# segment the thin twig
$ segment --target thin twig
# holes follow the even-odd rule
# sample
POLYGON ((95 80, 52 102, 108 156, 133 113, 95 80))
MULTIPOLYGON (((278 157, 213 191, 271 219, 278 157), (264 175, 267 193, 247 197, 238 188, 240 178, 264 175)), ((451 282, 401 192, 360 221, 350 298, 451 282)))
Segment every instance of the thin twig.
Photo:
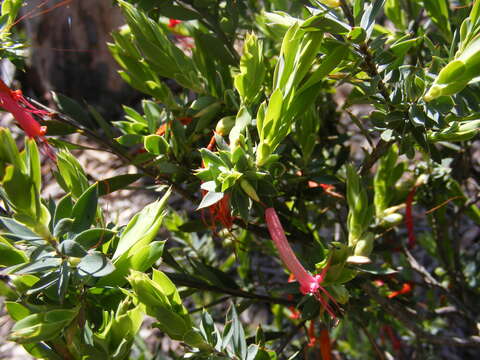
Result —
POLYGON ((296 326, 292 330, 286 337, 284 341, 280 344, 276 350, 276 353, 281 354, 283 353, 283 351, 285 348, 293 339, 297 334, 302 327, 304 327, 306 320, 303 320, 296 326))
POLYGON ((223 294, 227 294, 243 298, 246 298, 263 302, 283 305, 288 306, 295 305, 294 301, 282 298, 273 297, 266 295, 259 294, 245 291, 240 289, 227 288, 209 284, 205 282, 196 279, 179 276, 175 273, 166 273, 168 277, 170 277, 174 283, 181 286, 185 286, 202 290, 205 290, 223 294))
POLYGON ((189 310, 189 314, 191 314, 202 311, 207 308, 209 308, 219 304, 222 303, 226 302, 229 298, 230 300, 230 296, 224 296, 219 299, 212 302, 203 306, 189 310))
POLYGON ((363 162, 360 171, 360 176, 367 176, 370 170, 378 160, 379 158, 383 156, 394 143, 393 140, 387 142, 382 139, 381 138, 370 154, 369 153, 363 162))
POLYGON ((415 312, 412 311, 406 312, 404 307, 396 302, 382 296, 378 294, 378 293, 374 287, 368 283, 363 283, 362 287, 365 292, 379 304, 381 305, 383 310, 401 322, 405 327, 411 331, 418 337, 429 343, 463 347, 469 346, 480 347, 480 336, 471 336, 464 338, 453 336, 449 336, 433 335, 426 332, 417 325, 421 323, 417 318, 415 312))
POLYGON ((473 311, 466 306, 463 302, 453 295, 444 287, 416 260, 407 247, 403 245, 403 249, 405 253, 408 262, 413 270, 423 277, 425 283, 440 290, 443 294, 463 312, 464 316, 471 318, 475 318, 473 311))

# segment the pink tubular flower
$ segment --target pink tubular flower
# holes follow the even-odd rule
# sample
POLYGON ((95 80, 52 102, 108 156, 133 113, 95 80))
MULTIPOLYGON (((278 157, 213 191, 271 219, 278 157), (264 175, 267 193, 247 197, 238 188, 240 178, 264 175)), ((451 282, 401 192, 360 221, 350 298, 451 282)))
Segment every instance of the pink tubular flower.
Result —
POLYGON ((411 191, 408 193, 406 201, 405 222, 407 228, 408 236, 408 248, 411 248, 410 249, 414 247, 416 243, 416 239, 414 229, 414 223, 412 211, 412 205, 416 192, 416 187, 413 187, 411 191))
POLYGON ((326 275, 328 269, 328 265, 323 269, 321 274, 313 276, 304 268, 296 256, 286 238, 284 230, 280 221, 274 208, 267 208, 265 211, 265 216, 268 229, 271 237, 279 253, 281 259, 285 265, 292 273, 300 284, 300 290, 303 295, 309 294, 314 295, 316 299, 320 302, 332 318, 337 318, 331 306, 329 305, 328 300, 331 300, 338 308, 338 305, 334 298, 320 285, 323 281, 326 275), (322 293, 328 298, 326 300, 322 295, 322 293))
POLYGON ((14 91, 9 88, 1 79, 0 82, 0 107, 11 113, 19 125, 30 138, 39 138, 46 146, 45 148, 48 156, 53 160, 55 160, 55 156, 45 137, 46 131, 46 127, 39 124, 34 118, 32 114, 39 116, 48 116, 51 114, 44 110, 38 109, 24 98, 20 90, 14 91))

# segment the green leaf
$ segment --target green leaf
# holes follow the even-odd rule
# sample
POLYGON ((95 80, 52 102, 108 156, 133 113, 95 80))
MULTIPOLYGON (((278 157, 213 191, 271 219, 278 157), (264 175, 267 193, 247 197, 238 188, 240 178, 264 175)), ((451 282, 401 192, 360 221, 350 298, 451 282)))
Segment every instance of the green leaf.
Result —
POLYGON ((220 156, 205 148, 201 148, 203 149, 200 149, 201 156, 206 168, 210 167, 211 164, 215 167, 223 166, 227 166, 220 156))
MULTIPOLYGON (((38 212, 40 207, 39 191, 34 184, 29 176, 21 172, 18 168, 11 165, 8 165, 5 170, 5 175, 3 179, 3 186, 13 207, 16 214, 29 218, 29 223, 35 223, 39 214, 38 212)), ((25 223, 25 221, 18 219, 20 222, 25 223)))
POLYGON ((16 274, 30 274, 43 272, 57 267, 61 264, 61 259, 57 257, 53 257, 49 256, 50 257, 43 257, 39 259, 24 265, 18 269, 14 269, 16 274))
POLYGON ((80 197, 74 206, 72 210, 72 217, 74 221, 72 225, 72 232, 77 233, 87 229, 92 225, 96 216, 97 212, 97 204, 98 200, 97 191, 98 184, 96 182, 86 190, 80 197))
POLYGON ((27 166, 27 173, 29 176, 38 193, 40 192, 41 186, 41 165, 39 152, 36 143, 34 139, 27 139, 25 146, 26 150, 26 160, 25 162, 27 166))
POLYGON ((224 331, 224 346, 227 339, 232 346, 234 353, 241 359, 245 359, 247 354, 247 344, 245 338, 245 334, 241 323, 239 319, 234 305, 232 304, 227 315, 227 325, 224 331))
POLYGON ((230 130, 229 138, 232 149, 236 147, 237 142, 240 136, 252 121, 252 117, 250 113, 246 107, 242 106, 239 110, 236 117, 234 127, 230 130))
POLYGON ((77 132, 79 130, 74 126, 70 125, 64 122, 56 120, 46 120, 42 123, 47 127, 49 136, 60 136, 69 135, 77 132))
POLYGON ((73 240, 63 240, 59 245, 59 250, 63 255, 80 258, 85 256, 87 253, 85 249, 83 247, 73 240))
POLYGON ((367 36, 367 40, 369 39, 374 27, 375 23, 375 19, 380 11, 384 6, 385 0, 372 0, 373 2, 367 5, 361 19, 360 25, 366 32, 367 36))
POLYGON ((18 149, 9 129, 4 128, 0 128, 0 158, 4 161, 13 165, 20 170, 24 172, 26 171, 26 167, 24 161, 20 157, 18 149))
POLYGON ((432 20, 439 28, 448 39, 451 39, 451 27, 449 19, 449 12, 448 8, 449 4, 447 0, 423 0, 424 6, 428 14, 432 20))
POLYGON ((4 302, 5 306, 8 313, 13 320, 18 321, 26 317, 31 314, 31 312, 28 308, 21 304, 16 302, 6 301, 4 302))
POLYGON ((183 52, 172 43, 165 32, 159 24, 152 19, 148 18, 146 14, 125 1, 118 0, 129 26, 129 30, 133 35, 133 41, 142 53, 147 63, 157 75, 175 79, 181 86, 191 89, 198 93, 202 93, 203 91, 199 75, 191 58, 187 57, 183 52))
POLYGON ((64 261, 61 265, 59 274, 58 283, 57 294, 59 298, 61 303, 63 303, 68 287, 69 283, 71 270, 68 262, 64 261))
POLYGON ((135 134, 127 134, 119 137, 115 139, 119 144, 126 146, 133 146, 142 143, 143 141, 144 136, 143 135, 135 134))
POLYGON ((383 266, 380 267, 374 264, 366 264, 359 266, 355 266, 356 269, 360 271, 372 274, 379 275, 389 275, 394 274, 399 272, 397 271, 387 267, 383 266))
POLYGON ((334 47, 322 58, 320 64, 308 79, 305 84, 303 84, 299 91, 299 95, 304 91, 309 89, 309 88, 325 78, 327 75, 331 74, 334 69, 339 65, 339 63, 347 57, 349 53, 349 48, 345 44, 341 43, 335 43, 334 47))
POLYGON ((67 194, 59 201, 57 205, 55 210, 53 223, 56 225, 60 220, 66 218, 70 218, 72 213, 73 206, 73 202, 70 194, 67 194))
POLYGON ((115 270, 115 268, 111 261, 105 257, 105 255, 99 252, 93 252, 83 257, 77 267, 79 274, 83 276, 103 277, 109 274, 115 270))
POLYGON ((106 121, 103 117, 93 106, 89 105, 87 105, 89 111, 93 118, 96 122, 102 129, 104 132, 106 137, 109 138, 114 138, 111 125, 106 121))
POLYGON ((155 102, 147 100, 143 100, 142 103, 142 107, 147 121, 148 129, 149 133, 153 133, 157 130, 159 123, 159 119, 161 119, 162 109, 155 102))
POLYGON ((193 11, 186 8, 180 6, 170 5, 160 5, 159 10, 160 14, 161 14, 166 17, 174 19, 186 21, 191 20, 195 20, 201 17, 196 11, 193 11))
POLYGON ((83 192, 88 188, 89 184, 85 173, 82 167, 75 157, 67 151, 63 150, 57 154, 57 165, 59 172, 62 181, 59 181, 60 185, 64 185, 64 191, 72 193, 74 198, 78 199, 83 192))
POLYGON ((2 234, 6 236, 29 241, 30 240, 38 240, 43 238, 41 236, 33 232, 28 228, 13 219, 4 217, 0 217, 0 221, 4 227, 9 231, 5 234, 2 234))
POLYGON ((9 337, 13 341, 20 343, 31 343, 50 340, 59 336, 67 325, 77 316, 78 308, 70 310, 53 310, 42 313, 28 315, 15 324, 9 337))
POLYGON ((131 255, 134 249, 145 246, 153 240, 157 234, 163 218, 163 212, 167 203, 167 202, 172 190, 168 190, 159 202, 158 200, 144 208, 140 213, 135 215, 130 221, 127 226, 123 231, 121 235, 116 249, 112 258, 114 260, 125 254, 131 255))
POLYGON ((240 73, 234 77, 235 88, 239 93, 243 103, 247 105, 252 104, 259 98, 261 88, 266 74, 263 53, 263 43, 253 34, 247 34, 244 44, 243 54, 240 60, 240 73))
POLYGON ((328 32, 334 34, 345 34, 349 32, 351 28, 349 25, 335 18, 327 13, 320 13, 322 14, 315 15, 306 20, 302 25, 301 28, 308 31, 315 31, 328 32))
POLYGON ((91 120, 87 111, 85 111, 85 107, 80 104, 74 100, 64 95, 52 91, 52 97, 61 112, 69 116, 73 119, 77 121, 79 124, 88 128, 93 128, 92 120, 91 120))
POLYGON ((99 228, 93 228, 84 231, 76 235, 73 239, 73 241, 80 245, 85 249, 89 249, 98 245, 106 243, 111 240, 113 236, 115 236, 116 232, 111 230, 99 228))
POLYGON ((158 285, 161 290, 163 295, 167 297, 171 305, 181 306, 182 310, 180 312, 182 315, 187 313, 183 307, 181 299, 177 289, 174 284, 166 274, 160 271, 154 269, 152 275, 152 281, 158 285))
POLYGON ((124 174, 116 176, 110 178, 104 179, 98 181, 98 196, 102 196, 107 195, 111 193, 125 188, 139 179, 144 175, 141 174, 124 174))
POLYGON ((199 205, 196 210, 199 210, 210 206, 216 203, 221 200, 224 196, 224 193, 220 192, 216 192, 210 191, 204 195, 200 204, 199 205))
POLYGON ((401 30, 405 30, 407 25, 407 19, 404 10, 401 5, 402 4, 401 0, 386 0, 384 11, 386 16, 390 19, 397 29, 401 30))
POLYGON ((164 138, 163 136, 155 135, 149 135, 144 137, 144 146, 146 151, 155 155, 163 155, 167 153, 169 148, 169 144, 168 143, 164 138))
POLYGON ((73 223, 74 220, 70 218, 63 218, 56 224, 53 233, 54 237, 59 238, 71 230, 73 223))
POLYGON ((146 271, 149 269, 159 260, 163 253, 165 241, 155 241, 137 250, 130 255, 125 254, 118 258, 114 263, 115 267, 115 271, 101 279, 97 284, 97 286, 122 286, 127 282, 126 278, 130 271, 130 270, 134 270, 142 272, 146 271))
POLYGON ((27 262, 28 258, 24 252, 16 248, 11 244, 4 238, 0 235, 0 266, 12 266, 18 264, 27 262))
POLYGON ((221 350, 220 346, 221 344, 221 336, 219 331, 216 326, 214 321, 210 314, 204 309, 202 312, 202 317, 199 329, 202 335, 210 345, 214 346, 217 351, 221 350))

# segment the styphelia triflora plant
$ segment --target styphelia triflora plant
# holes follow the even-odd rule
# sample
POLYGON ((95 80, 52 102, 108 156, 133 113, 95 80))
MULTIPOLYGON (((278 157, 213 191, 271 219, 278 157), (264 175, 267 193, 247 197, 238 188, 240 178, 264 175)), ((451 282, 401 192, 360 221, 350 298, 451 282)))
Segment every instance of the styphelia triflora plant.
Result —
POLYGON ((321 285, 325 278, 329 264, 322 270, 321 274, 312 275, 305 269, 296 256, 287 240, 283 227, 274 208, 267 208, 265 211, 265 220, 271 237, 282 261, 291 272, 299 283, 301 293, 305 295, 312 295, 317 299, 332 318, 336 318, 335 312, 329 304, 330 300, 335 306, 339 307, 336 301, 321 285))
MULTIPOLYGON (((476 156, 480 119, 478 63, 480 1, 386 0, 236 1, 232 0, 116 1, 127 23, 113 34, 109 48, 125 82, 146 96, 140 103, 126 104, 124 119, 104 119, 98 110, 57 93, 53 97, 64 113, 48 124, 50 132, 63 136, 50 142, 59 147, 54 175, 65 194, 56 200, 41 198, 42 174, 37 143, 29 138, 21 151, 9 131, 0 128, 0 294, 5 297, 5 307, 15 323, 9 338, 40 359, 146 359, 166 358, 258 360, 300 357, 324 359, 423 358, 474 358, 478 352, 478 231, 480 220, 476 156), (124 226, 102 210, 105 195, 148 188, 166 192, 162 199, 140 209, 124 226), (87 174, 68 149, 85 147, 72 133, 87 136, 89 145, 114 154, 131 172, 104 179, 100 173, 87 174), (166 352, 144 343, 144 315, 153 316, 158 333, 179 341, 166 352)), ((0 107, 12 114, 28 136, 44 143, 45 129, 36 121, 49 116, 2 83, 0 87, 0 107)), ((3 0, 0 56, 19 60, 12 31, 23 1, 3 0)), ((33 14, 52 16, 52 9, 69 4, 71 12, 89 5, 69 0, 46 7, 49 2, 31 3, 33 14)))

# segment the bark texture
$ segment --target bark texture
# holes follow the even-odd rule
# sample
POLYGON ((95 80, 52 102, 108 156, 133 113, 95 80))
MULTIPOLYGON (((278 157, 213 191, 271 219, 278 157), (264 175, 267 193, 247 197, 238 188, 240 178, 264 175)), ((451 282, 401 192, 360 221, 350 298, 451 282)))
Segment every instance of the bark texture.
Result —
POLYGON ((73 0, 69 2, 54 0, 47 1, 37 0, 31 0, 24 9, 24 14, 28 15, 23 22, 30 42, 30 59, 26 79, 30 87, 51 103, 51 96, 50 91, 56 91, 80 101, 85 101, 100 108, 104 114, 112 116, 120 111, 120 103, 125 101, 133 94, 117 73, 118 67, 109 52, 106 43, 112 41, 110 33, 125 22, 118 7, 113 6, 111 0, 73 0))

